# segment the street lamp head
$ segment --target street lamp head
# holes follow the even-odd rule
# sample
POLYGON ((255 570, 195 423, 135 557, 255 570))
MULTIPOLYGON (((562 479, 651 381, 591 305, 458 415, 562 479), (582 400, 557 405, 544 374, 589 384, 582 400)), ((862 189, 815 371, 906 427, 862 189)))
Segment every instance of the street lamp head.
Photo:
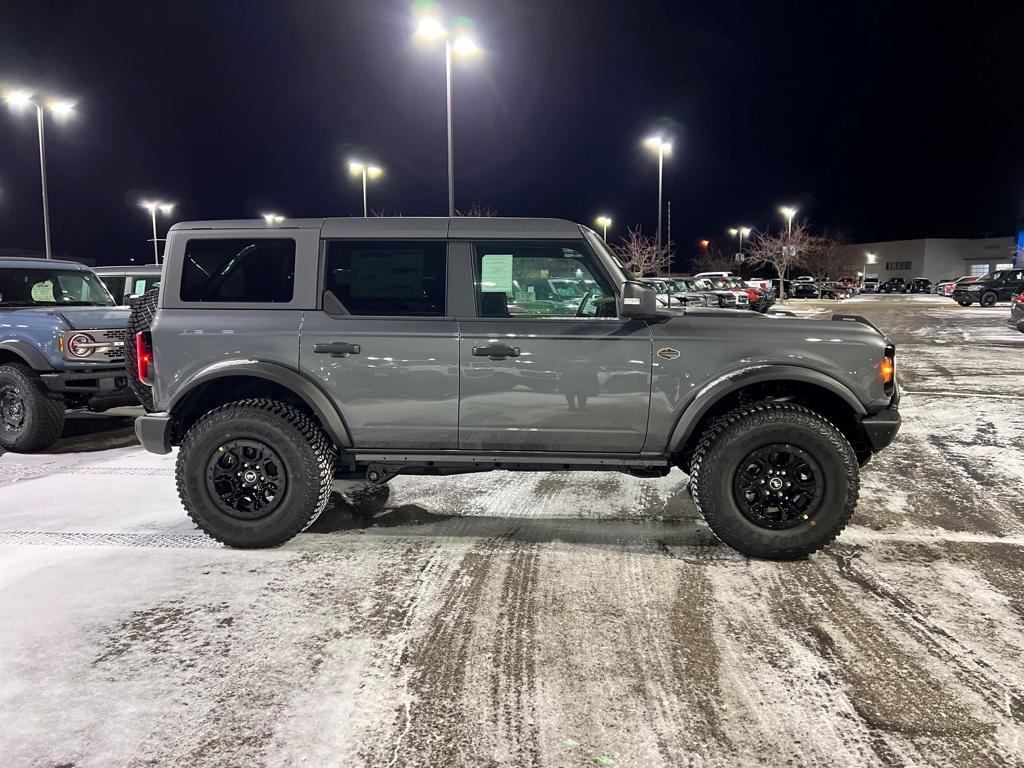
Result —
POLYGON ((349 172, 354 175, 357 175, 362 173, 366 167, 366 165, 359 161, 354 160, 349 162, 349 172))
POLYGON ((797 209, 790 207, 784 206, 780 208, 780 212, 789 219, 791 219, 796 215, 797 209))
POLYGON ((740 229, 740 233, 741 233, 743 237, 745 237, 749 236, 752 230, 748 227, 741 227, 740 229))
POLYGON ((159 205, 160 212, 165 215, 169 215, 173 210, 176 204, 172 203, 163 203, 159 205))
POLYGON ((446 29, 439 19, 432 15, 424 15, 419 19, 415 33, 417 37, 428 40, 435 40, 446 36, 446 29))
POLYGON ((736 236, 740 234, 740 230, 736 228, 730 228, 728 233, 732 236, 736 236))
POLYGON ((53 116, 61 121, 72 116, 74 112, 75 102, 66 98, 61 100, 52 100, 47 103, 47 107, 53 116))
POLYGON ((267 224, 275 224, 283 222, 285 217, 276 213, 271 212, 267 213, 261 213, 267 224))
POLYGON ((703 239, 699 241, 699 243, 702 249, 706 251, 710 245, 710 241, 707 239, 703 239))
POLYGON ((599 226, 604 227, 611 226, 612 220, 609 216, 601 215, 596 218, 596 222, 599 226))
POLYGON ((369 165, 367 168, 367 174, 369 178, 377 178, 383 174, 383 170, 379 166, 373 165, 369 165))
POLYGON ((3 98, 6 104, 10 107, 17 110, 23 109, 33 102, 33 92, 21 89, 5 93, 3 98))
POLYGON ((467 35, 463 34, 457 37, 453 43, 453 50, 455 54, 465 56, 473 55, 479 53, 480 49, 474 40, 467 35))
POLYGON ((152 201, 140 201, 139 205, 144 208, 148 210, 152 213, 157 207, 159 203, 152 201))
POLYGON ((645 146, 654 151, 667 155, 671 154, 672 146, 671 142, 666 140, 661 134, 646 137, 643 142, 645 146))

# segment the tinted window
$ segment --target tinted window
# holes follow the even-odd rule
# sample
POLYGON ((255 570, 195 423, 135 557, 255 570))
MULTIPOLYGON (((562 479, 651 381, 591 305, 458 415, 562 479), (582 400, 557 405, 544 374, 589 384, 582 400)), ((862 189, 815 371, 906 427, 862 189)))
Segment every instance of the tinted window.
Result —
POLYGON ((294 289, 295 257, 295 241, 291 239, 192 239, 187 242, 183 266, 180 297, 183 302, 239 302, 286 303, 292 300, 294 289))
POLYGON ((445 316, 445 296, 446 244, 440 242, 372 241, 335 241, 330 243, 328 249, 325 285, 353 316, 445 316))
POLYGON ((480 243, 476 244, 477 294, 479 313, 481 317, 520 317, 534 315, 561 317, 616 316, 614 294, 603 272, 596 267, 593 257, 578 244, 519 243, 480 243))
POLYGON ((103 283, 115 300, 118 301, 125 295, 125 277, 121 276, 101 276, 100 278, 103 283))

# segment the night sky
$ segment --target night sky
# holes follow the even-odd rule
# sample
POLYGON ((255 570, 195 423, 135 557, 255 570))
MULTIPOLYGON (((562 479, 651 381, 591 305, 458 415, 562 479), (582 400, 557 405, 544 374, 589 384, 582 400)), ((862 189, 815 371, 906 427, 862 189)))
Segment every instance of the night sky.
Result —
MULTIPOLYGON (((778 205, 795 204, 814 226, 839 225, 856 241, 1011 233, 1024 214, 1024 2, 959 4, 956 14, 939 12, 945 3, 877 2, 528 2, 442 2, 446 14, 472 17, 485 55, 455 64, 456 205, 484 204, 502 215, 565 217, 590 224, 599 212, 613 216, 612 238, 636 223, 653 235, 656 215, 656 160, 640 143, 655 127, 668 126, 677 150, 666 165, 665 197, 672 202, 672 234, 682 256, 695 252, 701 236, 726 241, 729 226, 779 227, 778 205)), ((370 186, 370 207, 412 216, 446 213, 443 51, 414 44, 409 2, 187 0, 0 0, 0 81, 78 98, 77 117, 67 124, 46 124, 54 251, 112 264, 147 258, 149 217, 136 203, 148 195, 178 201, 173 219, 250 218, 267 209, 293 216, 359 216, 362 192, 344 164, 354 154, 382 163, 387 175, 370 186)), ((0 247, 43 249, 34 117, 0 112, 0 247)))

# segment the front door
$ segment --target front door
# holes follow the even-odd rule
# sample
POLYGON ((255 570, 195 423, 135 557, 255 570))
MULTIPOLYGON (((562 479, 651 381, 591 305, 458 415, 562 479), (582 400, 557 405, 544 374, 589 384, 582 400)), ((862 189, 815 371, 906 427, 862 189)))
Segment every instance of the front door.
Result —
POLYGON ((356 448, 456 449, 458 440, 458 328, 455 320, 446 317, 446 244, 442 241, 370 241, 338 240, 327 243, 324 273, 324 308, 305 314, 301 330, 300 369, 314 379, 339 406, 356 448))
POLYGON ((644 443, 651 389, 652 335, 645 322, 618 320, 612 283, 583 241, 549 242, 514 241, 510 243, 478 242, 474 247, 477 318, 459 320, 461 381, 459 444, 461 450, 491 450, 638 453, 644 443))

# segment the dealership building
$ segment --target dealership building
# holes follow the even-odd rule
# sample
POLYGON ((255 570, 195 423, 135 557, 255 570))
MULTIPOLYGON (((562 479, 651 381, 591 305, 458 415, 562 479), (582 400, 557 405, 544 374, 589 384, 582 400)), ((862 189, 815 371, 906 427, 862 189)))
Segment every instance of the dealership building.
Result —
POLYGON ((1022 267, 1021 258, 1024 251, 1024 227, 1015 236, 968 239, 932 238, 852 244, 843 247, 843 258, 839 276, 855 277, 862 272, 865 277, 876 277, 882 282, 893 277, 901 277, 908 281, 921 276, 933 281, 970 275, 980 276, 995 270, 1022 267))

